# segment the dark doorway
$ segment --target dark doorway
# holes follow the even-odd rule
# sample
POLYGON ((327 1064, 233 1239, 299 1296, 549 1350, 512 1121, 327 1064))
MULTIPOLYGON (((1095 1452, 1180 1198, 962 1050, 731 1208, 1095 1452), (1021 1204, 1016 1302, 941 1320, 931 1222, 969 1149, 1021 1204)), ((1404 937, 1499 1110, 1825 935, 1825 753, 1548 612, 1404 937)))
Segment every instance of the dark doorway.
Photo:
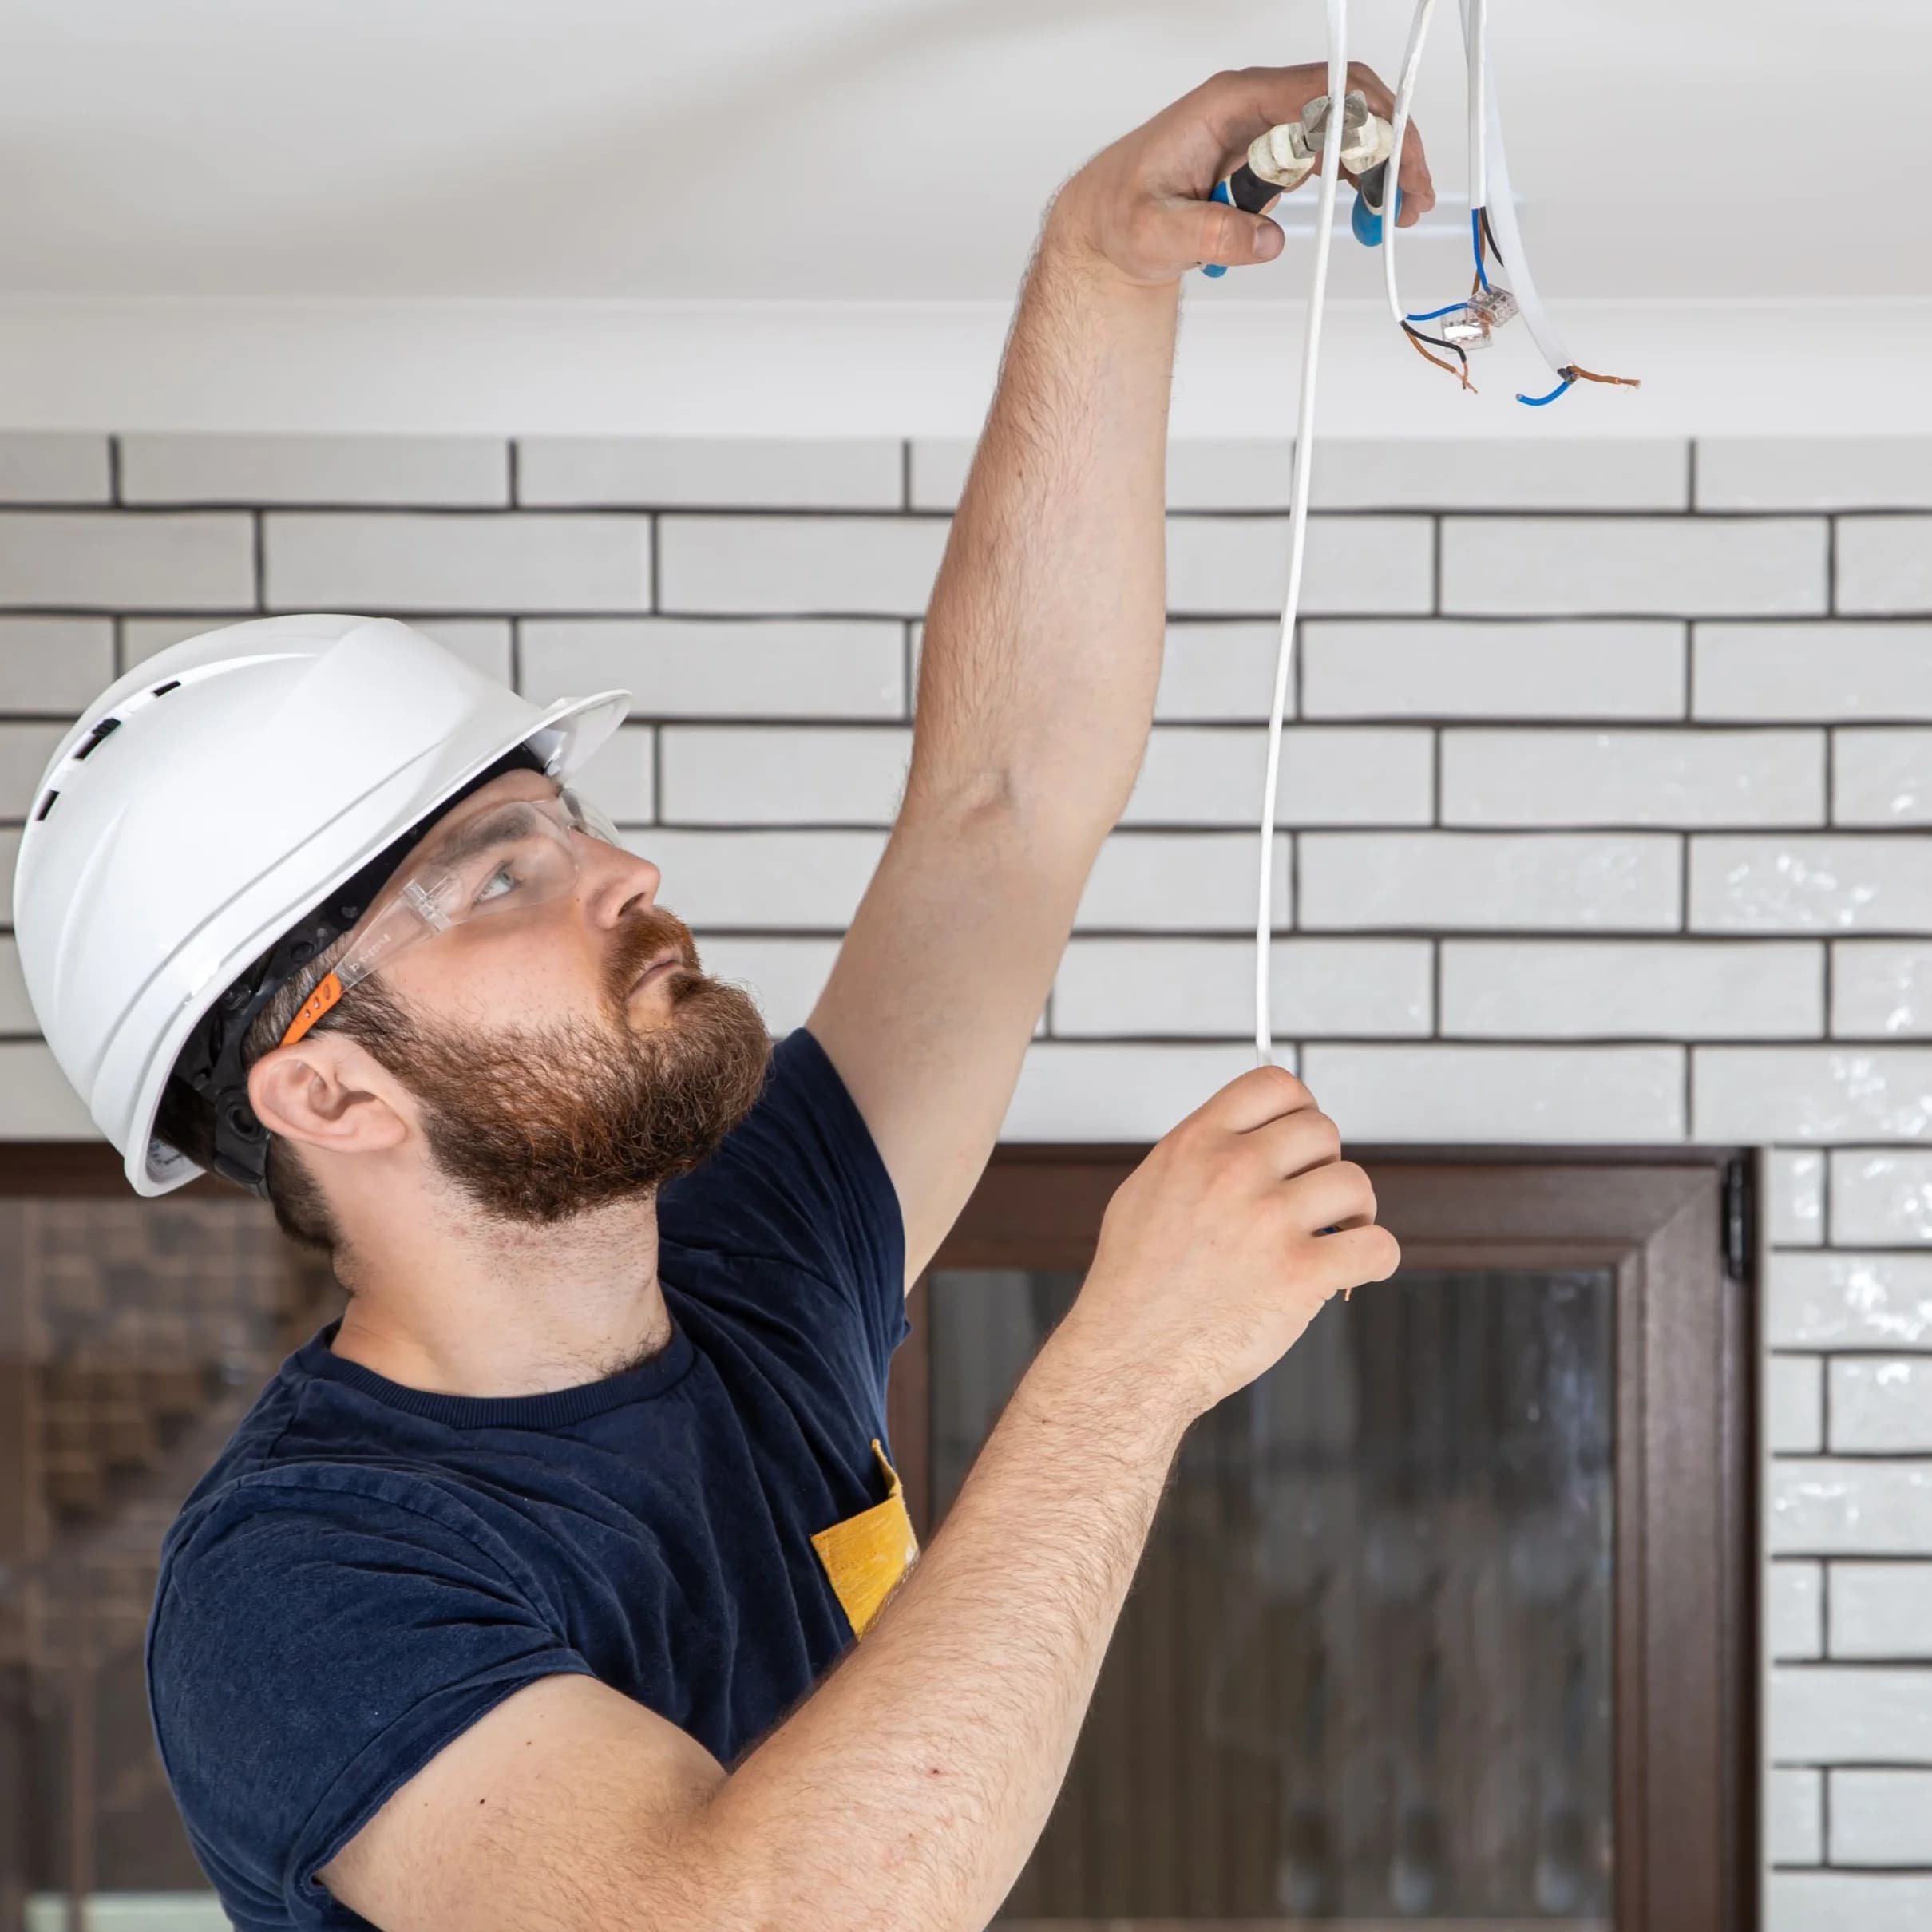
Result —
MULTIPOLYGON (((1183 1447, 1059 1806, 1001 1917, 1008 1923, 1142 1928, 1316 1922, 1353 1928, 1580 1926, 1681 1932, 1750 1925, 1756 1863, 1748 1162, 1727 1154, 1475 1155, 1363 1154, 1405 1257, 1397 1277, 1329 1307, 1277 1368, 1197 1424, 1183 1447)), ((1107 1201, 1141 1150, 1003 1149, 913 1299, 914 1333, 894 1368, 893 1439, 923 1535, 932 1534, 1017 1376, 1076 1293, 1107 1201)))

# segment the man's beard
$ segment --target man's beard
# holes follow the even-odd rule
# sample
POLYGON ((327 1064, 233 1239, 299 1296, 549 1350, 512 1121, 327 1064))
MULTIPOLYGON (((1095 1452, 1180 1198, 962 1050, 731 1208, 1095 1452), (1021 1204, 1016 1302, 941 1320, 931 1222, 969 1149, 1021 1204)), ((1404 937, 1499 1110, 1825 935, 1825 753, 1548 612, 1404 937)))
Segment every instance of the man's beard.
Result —
POLYGON ((427 1146, 438 1170, 489 1218, 519 1224, 550 1224, 642 1194, 696 1167, 748 1114, 762 1088, 773 1043, 756 1007, 745 992, 701 973, 690 930, 673 916, 655 907, 628 925, 616 947, 605 992, 613 1016, 532 1027, 501 1027, 481 1035, 426 1024, 372 980, 358 989, 353 1027, 355 1035, 418 1099, 427 1146), (627 993, 651 959, 675 948, 687 964, 664 975, 671 1012, 650 1028, 631 1019, 627 993))

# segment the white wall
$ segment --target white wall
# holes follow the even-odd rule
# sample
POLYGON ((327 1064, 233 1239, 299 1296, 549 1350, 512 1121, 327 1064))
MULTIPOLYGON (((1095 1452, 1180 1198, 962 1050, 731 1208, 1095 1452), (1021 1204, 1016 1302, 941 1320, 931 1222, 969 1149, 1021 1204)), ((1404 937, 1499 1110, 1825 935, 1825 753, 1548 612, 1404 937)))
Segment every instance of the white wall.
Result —
MULTIPOLYGON (((1774 1149, 1764 1290, 1768 1926, 1896 1929, 1932 1921, 1932 441, 1653 438, 1529 444, 1338 442, 1324 447, 1284 809, 1276 1008, 1323 1103, 1361 1141, 1756 1142, 1774 1149)), ((693 920, 712 967, 752 980, 779 1027, 803 1016, 886 834, 905 766, 916 633, 966 453, 955 441, 762 445, 431 437, 370 439, 73 434, 0 439, 0 866, 61 724, 121 667, 188 630, 261 609, 307 607, 405 613, 534 697, 626 683, 639 705, 590 782, 663 870, 665 901, 693 920)), ((1007 1126, 1012 1138, 1152 1137, 1247 1063, 1250 845, 1281 562, 1286 448, 1253 442, 1174 450, 1169 665, 1142 780, 1098 869, 1007 1126)), ((0 1134, 28 1138, 92 1131, 37 1040, 7 938, 0 937, 0 1134)))
MULTIPOLYGON (((1012 311, 1006 295, 996 300, 925 302, 467 300, 0 297, 0 423, 30 430, 309 431, 900 437, 976 435, 1012 311)), ((1513 332, 1473 363, 1474 396, 1410 353, 1378 302, 1332 301, 1324 331, 1320 422, 1328 436, 1498 438, 1890 435, 1932 427, 1932 300, 1824 298, 1740 301, 1574 300, 1562 305, 1566 338, 1589 366, 1641 378, 1641 390, 1580 390, 1553 410, 1518 407, 1514 394, 1547 386, 1530 344, 1513 332)), ((1304 281, 1298 247, 1289 299, 1258 300, 1195 276, 1186 288, 1172 407, 1177 436, 1244 438, 1293 430, 1304 281)))

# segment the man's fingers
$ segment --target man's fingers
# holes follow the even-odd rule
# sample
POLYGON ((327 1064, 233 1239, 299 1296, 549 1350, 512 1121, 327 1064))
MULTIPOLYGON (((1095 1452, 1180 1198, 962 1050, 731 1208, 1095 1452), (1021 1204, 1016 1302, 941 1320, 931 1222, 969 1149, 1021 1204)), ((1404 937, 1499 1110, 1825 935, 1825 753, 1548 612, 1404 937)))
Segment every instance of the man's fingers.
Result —
POLYGON ((1286 1198, 1291 1202, 1294 1215, 1313 1234, 1328 1228, 1353 1229, 1372 1224, 1377 1205, 1373 1186, 1366 1172, 1355 1162, 1336 1161, 1303 1173, 1286 1184, 1286 1198))
POLYGON ((1400 1267, 1401 1257, 1399 1244, 1387 1229, 1377 1224, 1334 1233, 1313 1244, 1312 1251, 1320 1264, 1322 1281, 1328 1285, 1328 1292, 1390 1278, 1400 1267))
POLYGON ((1261 1170, 1273 1178, 1285 1179, 1340 1159, 1341 1143, 1340 1132, 1334 1121, 1312 1104, 1267 1122, 1245 1136, 1245 1146, 1261 1165, 1261 1170))
POLYGON ((1412 122, 1406 130, 1397 176, 1402 204, 1397 220, 1399 226, 1409 226, 1435 206, 1436 197, 1419 136, 1412 122))
POLYGON ((1245 1133, 1290 1113, 1314 1107, 1314 1098, 1303 1083, 1285 1068, 1273 1064, 1253 1067, 1221 1088, 1190 1116, 1189 1121, 1226 1132, 1245 1133))
POLYGON ((1276 259, 1285 244, 1282 230, 1271 220, 1217 202, 1180 202, 1171 208, 1179 266, 1210 263, 1229 266, 1247 265, 1276 259))

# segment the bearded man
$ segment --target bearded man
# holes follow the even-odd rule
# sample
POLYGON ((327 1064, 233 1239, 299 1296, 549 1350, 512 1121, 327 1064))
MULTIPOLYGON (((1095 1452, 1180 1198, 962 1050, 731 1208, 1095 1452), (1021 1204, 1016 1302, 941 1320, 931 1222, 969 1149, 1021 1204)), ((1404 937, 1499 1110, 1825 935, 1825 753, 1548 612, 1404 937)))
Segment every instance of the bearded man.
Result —
MULTIPOLYGON (((746 995, 704 973, 688 929, 658 903, 660 876, 569 782, 625 714, 628 692, 533 707, 405 626, 382 619, 275 617, 185 641, 120 679, 67 735, 36 796, 19 862, 16 921, 30 992, 54 1054, 148 1196, 211 1170, 265 1196, 288 1235, 330 1255, 347 1308, 283 1364, 168 1532, 148 1641, 158 1744, 197 1855, 241 1932, 378 1926, 390 1932, 687 1932, 800 1926, 970 1931, 992 1915, 1044 1825, 1181 1435, 1196 1415, 1273 1363, 1331 1294, 1395 1269, 1368 1182, 1296 1079, 1269 1067, 1235 1080, 1165 1138, 1114 1198, 1078 1303, 1027 1372, 931 1546, 918 1561, 885 1436, 885 1385, 905 1302, 986 1163, 1099 847, 1128 798, 1150 728, 1162 644, 1165 430, 1180 278, 1202 260, 1246 264, 1280 252, 1271 221, 1209 198, 1231 159, 1326 88, 1324 69, 1222 74, 1098 156, 1063 188, 1047 215, 929 609, 909 782, 893 837, 808 1023, 774 1047, 746 995)), ((1419 144, 1403 157, 1405 221, 1431 202, 1419 144)))

